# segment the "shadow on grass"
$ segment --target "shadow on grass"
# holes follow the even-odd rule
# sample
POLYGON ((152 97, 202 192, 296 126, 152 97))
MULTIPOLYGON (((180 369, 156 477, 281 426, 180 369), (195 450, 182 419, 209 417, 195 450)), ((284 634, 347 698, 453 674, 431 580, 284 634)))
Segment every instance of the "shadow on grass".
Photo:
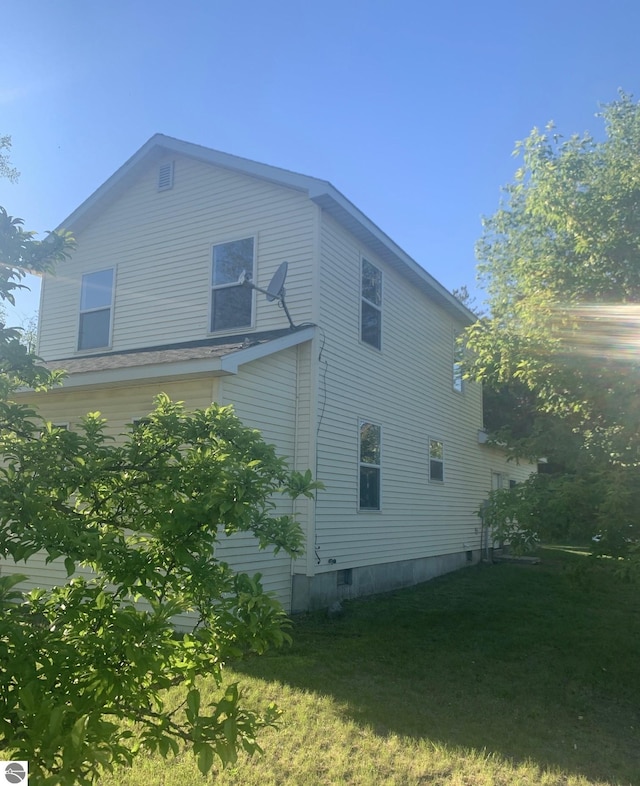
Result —
POLYGON ((346 602, 344 616, 330 621, 323 612, 294 619, 294 644, 285 651, 236 666, 235 670, 337 698, 349 718, 381 735, 392 733, 442 744, 496 753, 516 762, 532 761, 542 768, 559 768, 568 773, 625 784, 640 783, 640 595, 638 587, 618 582, 606 565, 585 572, 583 556, 544 549, 542 565, 477 566, 410 589, 374 598, 346 602))

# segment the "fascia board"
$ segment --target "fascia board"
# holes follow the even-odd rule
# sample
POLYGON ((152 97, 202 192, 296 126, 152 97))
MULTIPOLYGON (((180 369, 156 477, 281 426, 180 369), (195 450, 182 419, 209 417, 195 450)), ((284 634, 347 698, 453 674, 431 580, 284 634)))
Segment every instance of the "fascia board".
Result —
POLYGON ((205 358, 177 362, 152 364, 94 371, 78 372, 65 377, 61 386, 51 390, 64 390, 81 387, 104 386, 138 381, 142 382, 163 379, 177 378, 202 374, 208 374, 217 376, 229 373, 222 370, 220 358, 205 358))
POLYGON ((442 285, 400 247, 349 200, 329 183, 327 189, 319 180, 309 192, 309 198, 318 204, 350 232, 360 239, 375 251, 384 259, 415 283, 449 311, 453 311, 462 322, 473 323, 478 318, 470 311, 442 285))

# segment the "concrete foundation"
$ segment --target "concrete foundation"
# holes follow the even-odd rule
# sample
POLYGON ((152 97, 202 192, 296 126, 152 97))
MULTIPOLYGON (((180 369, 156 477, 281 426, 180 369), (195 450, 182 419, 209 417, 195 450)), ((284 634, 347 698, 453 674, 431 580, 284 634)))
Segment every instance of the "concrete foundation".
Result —
POLYGON ((338 570, 322 573, 311 577, 304 575, 294 575, 292 587, 292 614, 327 607, 337 601, 376 594, 414 585, 478 562, 480 558, 480 551, 473 551, 419 558, 411 560, 338 570))

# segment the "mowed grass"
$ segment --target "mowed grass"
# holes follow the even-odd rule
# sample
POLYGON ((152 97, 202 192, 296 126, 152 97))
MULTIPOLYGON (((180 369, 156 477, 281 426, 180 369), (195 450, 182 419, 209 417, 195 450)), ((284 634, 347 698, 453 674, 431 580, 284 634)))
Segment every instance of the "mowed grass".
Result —
POLYGON ((101 781, 102 786, 194 786, 212 781, 225 786, 310 786, 325 784, 381 785, 496 786, 516 784, 543 786, 604 786, 640 784, 640 588, 611 577, 612 564, 600 564, 592 574, 581 569, 590 561, 582 554, 544 548, 540 565, 505 564, 473 567, 411 589, 345 603, 343 617, 330 621, 323 612, 294 619, 294 644, 286 650, 246 662, 228 671, 228 682, 240 681, 245 689, 247 704, 256 707, 275 700, 284 711, 280 728, 260 735, 266 755, 250 758, 241 755, 237 764, 203 778, 189 752, 165 761, 158 757, 140 757, 132 770, 121 770, 101 781))

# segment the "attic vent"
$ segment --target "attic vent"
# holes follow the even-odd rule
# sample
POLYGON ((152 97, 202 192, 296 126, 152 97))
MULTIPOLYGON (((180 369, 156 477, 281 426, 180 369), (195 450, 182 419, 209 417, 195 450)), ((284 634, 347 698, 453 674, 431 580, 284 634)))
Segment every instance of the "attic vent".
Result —
POLYGON ((171 189, 173 186, 173 178, 174 166, 172 161, 171 163, 164 164, 159 167, 158 176, 158 189, 159 191, 171 189))

